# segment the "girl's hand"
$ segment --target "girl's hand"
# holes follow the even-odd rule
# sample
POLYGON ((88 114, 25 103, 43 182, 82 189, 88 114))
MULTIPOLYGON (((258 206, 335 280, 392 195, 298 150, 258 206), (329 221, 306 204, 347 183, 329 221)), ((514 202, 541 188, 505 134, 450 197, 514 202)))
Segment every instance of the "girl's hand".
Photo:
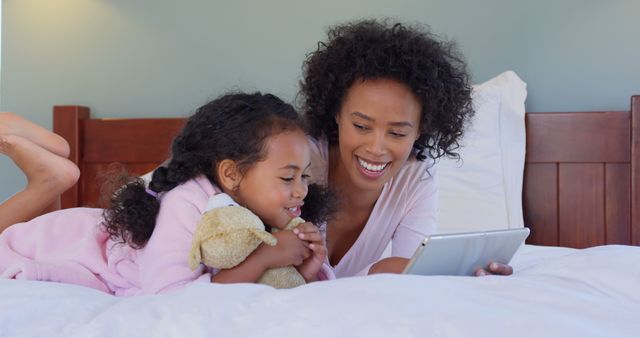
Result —
POLYGON ((263 243, 241 263, 233 268, 220 270, 216 275, 211 278, 212 282, 222 283, 255 282, 268 268, 302 264, 305 259, 310 256, 310 252, 307 242, 300 240, 296 234, 289 230, 285 230, 272 234, 277 238, 278 242, 274 247, 263 243))
POLYGON ((292 265, 297 266, 303 263, 303 261, 309 257, 311 253, 309 248, 307 242, 299 239, 297 235, 290 230, 282 230, 273 234, 277 239, 278 243, 274 246, 270 246, 263 243, 259 248, 262 252, 259 254, 266 259, 266 268, 287 266, 292 265))
POLYGON ((305 222, 296 227, 293 231, 298 237, 300 239, 307 242, 311 251, 311 255, 303 261, 301 265, 297 266, 297 269, 307 282, 312 282, 317 280, 317 275, 326 259, 327 255, 327 250, 324 237, 320 233, 318 228, 310 222, 305 222))
POLYGON ((405 258, 399 257, 389 257, 379 261, 371 266, 369 270, 368 274, 385 273, 390 273, 401 274, 404 270, 409 261, 410 260, 405 258))

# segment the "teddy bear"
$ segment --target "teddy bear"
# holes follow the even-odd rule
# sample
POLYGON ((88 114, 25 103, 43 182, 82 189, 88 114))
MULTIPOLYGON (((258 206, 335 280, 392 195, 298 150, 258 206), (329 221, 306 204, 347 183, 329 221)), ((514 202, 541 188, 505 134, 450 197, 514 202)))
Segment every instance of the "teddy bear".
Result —
MULTIPOLYGON (((208 202, 207 209, 198 223, 193 239, 189 259, 190 268, 194 270, 202 263, 209 267, 220 269, 227 269, 235 267, 243 261, 262 243, 273 246, 277 244, 277 239, 270 233, 265 230, 264 223, 253 212, 239 205, 227 194, 221 193, 211 197, 208 202)), ((292 266, 267 269, 257 282, 279 288, 291 288, 305 284, 303 276, 292 266)), ((305 221, 297 217, 289 222, 286 229, 291 230, 305 221)))

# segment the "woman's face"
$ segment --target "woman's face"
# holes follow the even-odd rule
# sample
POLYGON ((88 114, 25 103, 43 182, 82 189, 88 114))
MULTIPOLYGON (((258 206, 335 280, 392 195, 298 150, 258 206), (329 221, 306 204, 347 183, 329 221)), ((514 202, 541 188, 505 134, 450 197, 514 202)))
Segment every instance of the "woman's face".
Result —
POLYGON ((311 156, 306 136, 302 131, 296 130, 281 133, 270 137, 265 141, 267 155, 264 160, 256 163, 245 172, 237 188, 233 194, 237 202, 254 212, 264 223, 282 230, 292 218, 300 216, 304 198, 306 197, 308 185, 307 181, 311 156))
POLYGON ((338 141, 341 163, 353 184, 358 188, 365 190, 374 190, 379 191, 387 181, 397 173, 407 160, 410 155, 415 141, 419 135, 420 125, 421 105, 410 89, 404 83, 391 79, 381 78, 369 80, 356 80, 348 90, 336 119, 338 126, 338 141))

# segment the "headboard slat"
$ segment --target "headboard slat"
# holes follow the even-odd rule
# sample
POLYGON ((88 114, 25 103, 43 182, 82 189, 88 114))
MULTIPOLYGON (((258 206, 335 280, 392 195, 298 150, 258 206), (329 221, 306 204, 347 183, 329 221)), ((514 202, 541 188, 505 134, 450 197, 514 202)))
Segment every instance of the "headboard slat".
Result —
POLYGON ((605 221, 606 227, 605 231, 607 244, 623 244, 627 245, 631 244, 631 179, 631 164, 607 163, 605 169, 605 213, 606 217, 605 221))
POLYGON ((526 159, 530 162, 622 162, 630 162, 630 136, 629 112, 595 112, 573 113, 527 113, 527 150, 526 159))
POLYGON ((532 243, 556 246, 559 245, 558 204, 558 163, 528 163, 524 175, 523 206, 524 217, 526 225, 530 227, 531 233, 528 239, 528 243, 532 243))
POLYGON ((183 126, 186 120, 179 118, 164 118, 160 119, 142 119, 86 120, 83 124, 85 134, 92 136, 84 142, 84 161, 92 163, 117 162, 125 163, 148 162, 156 162, 168 158, 170 151, 169 146, 175 136, 183 126), (148 128, 151 124, 154 128, 148 128))
POLYGON ((558 194, 559 212, 558 216, 559 232, 559 246, 580 248, 600 245, 606 243, 605 232, 605 210, 604 165, 600 163, 561 163, 559 167, 558 184, 558 194))
POLYGON ((632 194, 631 199, 631 234, 630 234, 633 245, 640 245, 640 95, 636 95, 631 98, 631 127, 632 131, 631 140, 631 194, 632 194))

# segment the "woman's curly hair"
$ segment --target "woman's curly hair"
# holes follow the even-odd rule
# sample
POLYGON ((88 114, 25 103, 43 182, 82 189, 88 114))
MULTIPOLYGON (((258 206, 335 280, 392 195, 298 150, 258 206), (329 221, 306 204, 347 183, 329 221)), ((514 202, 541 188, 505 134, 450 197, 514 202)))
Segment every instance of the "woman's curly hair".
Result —
MULTIPOLYGON (((257 93, 252 94, 236 93, 225 95, 202 106, 189 118, 184 127, 172 143, 170 161, 164 166, 157 168, 153 173, 148 188, 152 193, 148 192, 143 180, 137 178, 123 177, 121 173, 117 180, 124 183, 112 195, 109 208, 105 209, 103 226, 113 240, 126 243, 135 248, 140 248, 144 246, 152 234, 160 207, 160 200, 151 194, 166 192, 191 179, 204 175, 214 184, 218 183, 214 173, 218 163, 225 159, 234 160, 242 174, 266 156, 266 140, 271 136, 292 130, 303 130, 303 122, 294 108, 274 95, 257 93)), ((308 218, 318 223, 324 219, 327 206, 320 203, 309 203, 303 211, 309 214, 308 218)), ((322 201, 329 196, 327 190, 317 189, 308 189, 315 201, 322 201)))
POLYGON ((329 30, 327 42, 319 42, 317 50, 309 54, 303 66, 303 77, 301 84, 302 107, 311 135, 315 137, 325 136, 330 144, 338 143, 338 129, 335 119, 341 108, 343 99, 354 81, 381 78, 390 78, 400 81, 410 88, 421 104, 420 134, 413 147, 416 159, 426 160, 425 152, 434 159, 445 155, 457 157, 456 149, 464 128, 473 113, 471 102, 471 89, 465 63, 452 42, 440 41, 427 30, 398 23, 391 24, 387 21, 366 20, 335 26, 329 30))

